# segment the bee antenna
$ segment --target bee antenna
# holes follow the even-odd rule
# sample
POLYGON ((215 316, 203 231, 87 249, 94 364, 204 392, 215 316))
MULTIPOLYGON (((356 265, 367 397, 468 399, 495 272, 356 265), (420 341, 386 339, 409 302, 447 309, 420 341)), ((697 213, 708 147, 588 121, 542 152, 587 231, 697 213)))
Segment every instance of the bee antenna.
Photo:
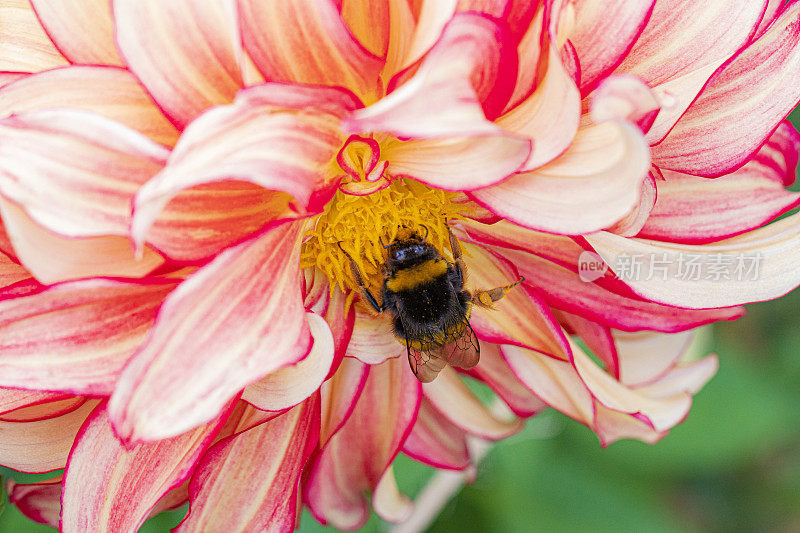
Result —
POLYGON ((389 247, 391 243, 389 244, 384 244, 382 240, 381 236, 379 236, 379 241, 383 247, 385 249, 389 247))
POLYGON ((425 243, 427 239, 429 232, 429 230, 427 226, 423 225, 420 226, 424 228, 425 228, 425 235, 423 239, 423 243, 425 243))

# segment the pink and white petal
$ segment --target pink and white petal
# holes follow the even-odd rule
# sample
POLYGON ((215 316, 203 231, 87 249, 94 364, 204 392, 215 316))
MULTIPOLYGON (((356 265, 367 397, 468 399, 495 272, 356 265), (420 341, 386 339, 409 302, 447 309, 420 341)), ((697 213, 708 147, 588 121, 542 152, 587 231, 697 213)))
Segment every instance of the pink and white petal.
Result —
POLYGON ((580 337, 593 354, 602 361, 607 372, 619 380, 620 374, 620 358, 611 329, 604 325, 579 315, 557 310, 555 314, 566 328, 580 337))
POLYGON ((785 8, 786 4, 785 0, 767 0, 767 6, 762 19, 753 37, 753 39, 760 37, 777 18, 785 8))
POLYGON ((578 377, 572 365, 568 362, 555 359, 521 347, 507 345, 501 347, 501 352, 506 361, 519 380, 527 386, 530 391, 549 405, 578 421, 587 425, 591 425, 594 415, 594 405, 593 398, 583 382, 578 377))
POLYGON ((11 422, 31 422, 54 418, 67 414, 77 409, 86 402, 86 398, 79 396, 74 396, 19 408, 13 411, 5 413, 0 417, 0 420, 11 422))
POLYGON ((716 354, 711 354, 703 358, 695 361, 678 363, 668 372, 657 380, 638 389, 657 398, 684 393, 695 394, 715 375, 719 367, 719 362, 716 354))
POLYGON ((418 138, 456 137, 497 134, 499 128, 485 118, 495 118, 506 104, 513 88, 514 76, 507 76, 509 69, 516 72, 516 59, 506 31, 488 17, 475 13, 459 13, 449 21, 435 46, 424 58, 413 76, 376 103, 355 113, 344 122, 344 128, 354 133, 380 131, 403 137, 418 138))
POLYGON ((167 146, 174 146, 179 133, 158 108, 133 74, 124 69, 113 67, 83 66, 71 66, 46 71, 31 75, 6 86, 0 93, 0 116, 38 111, 54 108, 66 108, 93 112, 125 125, 141 133, 154 141, 167 146))
POLYGON ((263 410, 270 411, 277 411, 291 408, 305 400, 317 391, 329 374, 334 357, 335 348, 333 335, 325 319, 314 313, 306 313, 306 318, 313 341, 313 345, 307 356, 299 362, 279 369, 269 374, 260 380, 247 386, 242 394, 242 399, 263 410))
POLYGON ((370 514, 365 492, 374 491, 408 435, 416 418, 421 398, 420 384, 410 371, 405 360, 393 359, 369 368, 369 375, 353 412, 338 432, 331 438, 312 464, 307 482, 304 486, 304 499, 317 520, 341 529, 355 529, 365 522, 370 514))
POLYGON ((571 5, 575 22, 568 36, 577 53, 580 62, 581 74, 580 86, 582 95, 588 94, 596 85, 603 78, 625 59, 627 53, 641 35, 653 11, 656 0, 637 0, 633 1, 617 0, 585 0, 571 5))
POLYGON ((415 15, 417 20, 412 39, 402 63, 404 68, 410 66, 424 56, 436 43, 440 38, 447 24, 456 13, 458 0, 448 0, 426 1, 422 0, 418 5, 415 15))
POLYGON ((41 24, 28 0, 5 0, 0 7, 0 71, 34 72, 67 65, 68 61, 58 50, 42 28, 41 24))
POLYGON ((652 445, 668 434, 668 430, 658 431, 650 424, 633 416, 607 408, 598 402, 595 402, 595 416, 593 428, 604 448, 617 440, 626 439, 636 439, 652 445))
MULTIPOLYGON (((521 287, 516 287, 491 309, 485 309, 473 305, 470 323, 480 339, 493 343, 522 345, 557 358, 565 359, 568 348, 560 328, 546 305, 534 294, 521 287)), ((512 265, 478 245, 464 243, 465 254, 468 258, 469 276, 468 286, 480 290, 484 290, 507 285, 518 280, 519 275, 512 265)))
POLYGON ((378 483, 373 494, 372 501, 373 508, 378 516, 385 521, 393 523, 399 523, 405 521, 410 515, 413 510, 414 505, 410 499, 400 491, 397 485, 392 465, 389 465, 378 483))
POLYGON ((712 180, 671 171, 663 171, 664 180, 657 181, 658 199, 639 236, 659 240, 697 244, 726 238, 755 229, 800 204, 800 194, 786 190, 784 186, 793 183, 800 145, 800 135, 790 123, 784 122, 749 162, 734 172, 712 180))
POLYGON ((127 448, 117 439, 111 426, 105 404, 101 404, 91 414, 81 429, 70 455, 64 475, 60 529, 65 532, 92 531, 136 531, 144 522, 162 497, 189 477, 198 461, 219 431, 224 421, 224 417, 174 438, 127 448))
POLYGON ((320 386, 321 412, 320 447, 324 447, 330 439, 342 426, 353 412, 358 398, 363 390, 369 371, 369 366, 354 358, 346 357, 341 362, 336 372, 320 386))
POLYGON ((800 215, 796 214, 764 227, 713 244, 699 245, 675 244, 636 238, 624 238, 603 231, 586 237, 586 240, 631 289, 640 296, 664 304, 696 309, 717 308, 773 299, 783 295, 800 285, 800 271, 795 267, 800 259, 800 215), (650 279, 636 279, 620 270, 619 256, 630 257, 634 254, 640 259, 641 268, 646 272, 653 267, 658 274, 650 279), (685 273, 688 268, 698 269, 698 275, 685 273), (695 267, 688 266, 689 257, 695 267))
POLYGON ((0 71, 0 88, 13 82, 28 76, 29 73, 0 71))
MULTIPOLYGON (((387 0, 389 11, 388 24, 389 22, 388 40, 383 68, 381 75, 384 86, 388 86, 390 81, 407 63, 406 59, 409 55, 415 33, 419 26, 414 17, 411 4, 406 0, 387 0)), ((429 2, 431 8, 443 3, 437 2, 429 2)), ((372 0, 363 2, 373 4, 372 0)), ((352 0, 356 2, 365 0, 352 0)))
POLYGON ((653 148, 653 160, 659 167, 702 176, 718 176, 740 166, 760 147, 800 99, 800 85, 794 81, 800 77, 800 26, 796 23, 800 12, 800 3, 795 2, 789 6, 764 35, 741 51, 717 70, 701 93, 662 142, 653 148))
POLYGON ((110 418, 120 438, 127 442, 152 441, 177 435, 207 422, 218 416, 229 400, 247 385, 278 369, 297 362, 308 353, 312 343, 301 295, 299 261, 299 242, 304 229, 303 222, 286 222, 272 226, 260 234, 224 252, 184 281, 168 296, 160 310, 150 337, 124 370, 109 403, 110 418))
POLYGON ((179 127, 184 126, 209 106, 231 102, 238 90, 242 88, 241 68, 238 59, 242 55, 234 2, 227 0, 210 0, 199 3, 191 0, 175 0, 167 3, 156 0, 114 0, 112 4, 116 40, 121 54, 128 67, 144 85, 168 117, 179 127))
POLYGON ((346 87, 366 102, 375 101, 381 93, 380 73, 384 62, 363 47, 348 29, 338 8, 336 0, 240 0, 239 5, 243 42, 252 59, 267 81, 291 82, 301 84, 346 87))
POLYGON ((293 531, 298 513, 298 489, 302 468, 317 445, 319 428, 319 397, 314 395, 283 414, 255 427, 216 443, 203 457, 197 466, 190 485, 191 502, 189 512, 175 532, 230 531, 293 531))
POLYGON ((393 176, 407 176, 437 188, 446 190, 463 191, 490 186, 500 182, 521 168, 531 154, 531 142, 523 137, 499 130, 495 134, 475 137, 397 141, 392 141, 386 144, 383 155, 389 163, 387 170, 393 176))
POLYGON ((355 321, 352 334, 347 349, 347 356, 355 358, 367 364, 374 365, 382 363, 388 359, 396 358, 406 354, 406 347, 394 337, 391 322, 385 317, 376 317, 356 306, 355 311, 355 321))
POLYGON ((194 121, 184 132, 172 153, 165 169, 143 186, 135 197, 132 236, 138 246, 146 240, 174 260, 195 261, 209 257, 253 234, 265 224, 276 218, 293 218, 320 210, 334 192, 336 183, 328 177, 329 166, 343 140, 338 124, 338 116, 353 102, 348 94, 335 89, 315 88, 293 91, 291 86, 269 84, 243 91, 232 105, 213 108, 194 121))
POLYGON ((20 282, 31 279, 30 273, 24 268, 5 254, 0 252, 0 288, 8 287, 20 282))
POLYGON ((327 310, 325 311, 324 318, 330 328, 333 338, 333 344, 334 348, 333 359, 326 379, 330 378, 337 370, 346 354, 354 328, 355 320, 355 311, 351 297, 337 290, 330 298, 327 310))
POLYGON ((68 398, 68 394, 53 392, 45 392, 32 390, 4 388, 0 388, 0 417, 17 410, 36 405, 62 400, 68 398))
POLYGON ((635 124, 646 134, 659 112, 661 105, 657 98, 645 83, 635 75, 613 75, 603 80, 591 96, 591 109, 590 114, 593 121, 598 123, 610 120, 625 120, 635 124))
POLYGON ((23 207, 37 224, 66 237, 79 238, 112 235, 127 236, 130 222, 130 203, 139 187, 161 170, 169 154, 168 150, 121 124, 91 112, 66 110, 45 110, 10 116, 0 120, 0 190, 4 197, 23 207))
POLYGON ((545 76, 534 92, 510 110, 498 117, 496 123, 505 129, 533 140, 533 151, 520 171, 533 170, 551 161, 564 152, 572 142, 578 129, 581 112, 580 94, 574 82, 551 46, 545 76))
POLYGON ((468 372, 475 376, 491 388, 508 406, 518 417, 526 418, 535 415, 548 406, 530 392, 513 374, 500 353, 498 345, 491 343, 481 343, 480 364, 468 372))
POLYGON ((58 49, 71 63, 103 65, 125 65, 118 53, 114 39, 110 2, 106 0, 31 0, 32 5, 43 27, 58 49))
POLYGON ((619 381, 629 386, 638 386, 658 379, 673 368, 685 355, 695 336, 696 329, 672 334, 667 334, 643 331, 632 333, 618 332, 614 335, 619 356, 620 374, 619 381))
POLYGON ((0 465, 22 472, 35 473, 51 472, 65 467, 69 453, 79 429, 91 412, 97 405, 97 401, 88 401, 77 409, 58 417, 31 422, 10 422, 0 421, 0 433, 3 437, 0 441, 0 465))
POLYGON ((482 403, 468 387, 453 368, 445 367, 434 382, 423 384, 423 392, 426 399, 446 418, 456 426, 466 432, 484 439, 500 440, 515 434, 521 430, 524 424, 522 420, 515 417, 509 420, 505 420, 492 413, 490 409, 482 403))
POLYGON ((59 475, 54 478, 33 483, 21 484, 11 479, 6 481, 5 489, 9 499, 9 503, 14 504, 22 514, 35 522, 57 528, 59 524, 61 506, 60 501, 62 485, 61 480, 63 476, 59 475))
MULTIPOLYGON (((392 4, 400 4, 395 0, 340 0, 341 16, 353 37, 371 54, 376 57, 385 58, 388 50, 391 32, 397 27, 391 24, 392 13, 395 8, 392 4)), ((405 1, 407 10, 409 5, 405 1)))
POLYGON ((571 145, 563 155, 539 169, 514 175, 497 185, 470 192, 473 198, 496 214, 523 226, 554 233, 575 235, 599 230, 611 226, 627 215, 638 204, 641 182, 646 178, 650 164, 650 150, 638 128, 629 123, 612 121, 599 124, 592 124, 580 129, 571 145))
POLYGON ((163 264, 163 258, 148 246, 140 259, 134 255, 129 239, 121 236, 104 236, 81 238, 62 237, 37 224, 24 209, 0 197, 0 212, 15 252, 24 267, 41 283, 50 284, 65 281, 101 276, 111 277, 142 278, 163 264))
POLYGON ((91 279, 48 286, 30 295, 0 301, 0 386, 71 392, 77 394, 110 395, 122 369, 145 338, 164 298, 178 284, 175 280, 154 279, 133 283, 102 279, 91 279))
POLYGON ((737 307, 695 310, 663 305, 621 292, 617 287, 600 283, 601 279, 594 282, 584 282, 578 275, 577 268, 573 269, 534 255, 510 249, 497 249, 499 253, 514 264, 517 269, 526 279, 525 283, 530 284, 552 307, 583 316, 604 325, 625 331, 652 330, 667 332, 675 332, 722 320, 733 320, 742 316, 744 309, 737 307))
POLYGON ((641 184, 641 193, 639 203, 628 215, 612 226, 607 230, 621 236, 634 236, 638 234, 649 220, 658 196, 657 184, 664 180, 658 181, 652 168, 646 179, 641 184))
MULTIPOLYGON (((540 71, 546 64, 542 64, 542 59, 548 56, 544 53, 549 47, 543 49, 543 45, 549 46, 550 41, 549 37, 543 35, 545 11, 544 4, 534 5, 537 10, 532 21, 526 29, 517 46, 518 61, 519 65, 514 90, 507 106, 504 111, 506 112, 517 105, 531 94, 541 81, 542 72, 540 71)), ((567 74, 571 77, 573 72, 566 68, 567 74)), ((577 87, 573 81, 572 88, 577 93, 577 87)), ((567 63, 561 60, 562 65, 566 67, 567 63)))
POLYGON ((466 432, 451 422, 426 399, 422 398, 416 421, 402 448, 403 453, 418 461, 436 468, 456 470, 463 470, 471 464, 466 432))

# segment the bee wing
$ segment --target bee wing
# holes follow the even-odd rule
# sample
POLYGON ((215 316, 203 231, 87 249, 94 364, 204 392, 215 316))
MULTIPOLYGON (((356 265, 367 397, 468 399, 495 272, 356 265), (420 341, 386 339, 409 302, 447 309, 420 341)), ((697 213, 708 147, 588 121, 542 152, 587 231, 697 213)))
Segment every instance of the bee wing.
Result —
POLYGON ((407 343, 408 358, 412 370, 420 382, 427 383, 433 381, 441 370, 449 363, 453 366, 466 369, 472 368, 478 364, 480 356, 480 344, 470 325, 465 321, 465 327, 459 336, 446 344, 419 350, 412 349, 407 343))

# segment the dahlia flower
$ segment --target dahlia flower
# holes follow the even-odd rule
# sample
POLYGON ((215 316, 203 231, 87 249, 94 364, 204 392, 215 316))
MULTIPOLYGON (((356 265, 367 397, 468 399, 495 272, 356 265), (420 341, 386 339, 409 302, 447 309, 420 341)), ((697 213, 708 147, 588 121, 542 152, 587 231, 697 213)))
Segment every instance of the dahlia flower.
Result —
POLYGON ((469 470, 475 463, 468 441, 502 439, 520 430, 525 420, 550 406, 589 426, 604 446, 622 437, 656 442, 687 415, 693 396, 718 368, 715 355, 688 361, 685 353, 698 325, 740 317, 744 303, 779 297, 800 284, 800 225, 796 214, 771 222, 800 203, 800 195, 785 189, 793 181, 800 137, 784 118, 800 100, 800 1, 546 0, 113 0, 0 0, 0 275, 0 464, 23 472, 64 472, 43 483, 8 485, 11 498, 28 517, 71 531, 133 531, 154 513, 190 502, 179 531, 292 530, 303 504, 321 522, 349 530, 362 525, 372 509, 387 520, 403 520, 412 508, 395 484, 391 464, 399 452, 439 469, 469 470), (524 281, 491 307, 473 306, 468 322, 480 341, 480 363, 472 369, 443 368, 436 379, 422 385, 407 365, 407 346, 393 337, 390 312, 375 314, 362 300, 359 278, 372 294, 381 294, 386 243, 424 226, 426 239, 451 262, 450 231, 464 250, 470 291, 524 281), (472 382, 485 384, 497 398, 488 406, 473 391, 472 382))

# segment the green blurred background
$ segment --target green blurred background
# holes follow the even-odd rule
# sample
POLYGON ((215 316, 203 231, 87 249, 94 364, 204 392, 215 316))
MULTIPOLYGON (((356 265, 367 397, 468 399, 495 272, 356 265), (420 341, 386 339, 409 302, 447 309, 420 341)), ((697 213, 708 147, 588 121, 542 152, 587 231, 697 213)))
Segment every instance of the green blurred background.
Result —
MULTIPOLYGON (((748 305, 748 315, 736 322, 715 324, 704 331, 705 350, 720 354, 720 371, 696 397, 689 418, 653 447, 634 441, 618 442, 603 450, 589 429, 551 410, 530 421, 523 432, 494 446, 480 465, 477 480, 465 488, 443 510, 429 530, 440 532, 486 531, 599 532, 800 532, 800 329, 799 325, 800 289, 777 301, 748 305)), ((431 471, 401 457, 395 465, 399 486, 413 497, 427 481, 431 471)), ((9 505, 4 494, 0 521, 0 532, 52 532, 51 528, 31 522, 9 505)), ((141 531, 151 533, 167 531, 180 521, 182 512, 164 513, 148 522, 141 531)), ((305 512, 301 522, 300 532, 333 531, 321 527, 305 512)), ((24 482, 47 476, 23 475, 0 467, 0 474, 24 482)), ((386 531, 390 527, 374 516, 363 531, 386 531)), ((800 122, 800 108, 791 117, 796 127, 800 122)))

